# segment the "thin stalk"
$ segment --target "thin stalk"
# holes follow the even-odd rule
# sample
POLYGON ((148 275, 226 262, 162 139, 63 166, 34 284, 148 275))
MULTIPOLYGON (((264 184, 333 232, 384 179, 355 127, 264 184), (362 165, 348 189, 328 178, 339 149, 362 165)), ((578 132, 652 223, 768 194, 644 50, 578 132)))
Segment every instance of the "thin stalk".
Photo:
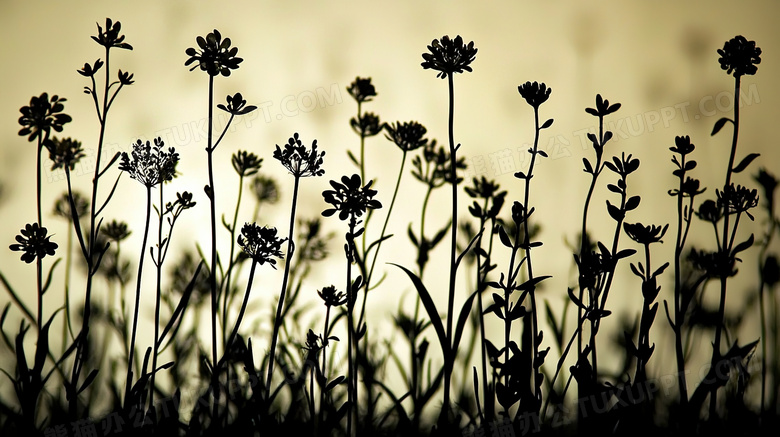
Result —
MULTIPOLYGON (((712 365, 715 366, 720 358, 720 349, 722 330, 722 324, 724 319, 726 294, 728 277, 726 271, 720 275, 720 298, 714 343, 714 347, 712 359, 712 365)), ((724 192, 730 188, 731 180, 737 145, 739 128, 739 104, 734 104, 734 117, 733 121, 734 127, 730 155, 726 172, 726 177, 724 187, 724 192)), ((729 231, 729 221, 728 206, 724 206, 724 220, 722 236, 723 247, 721 249, 723 256, 728 256, 731 250, 731 244, 728 243, 729 231)), ((717 386, 711 391, 710 402, 710 417, 714 418, 716 413, 717 401, 717 386)), ((735 80, 735 96, 739 95, 741 75, 736 75, 735 80)))
POLYGON ((257 261, 253 260, 250 269, 249 277, 243 301, 235 324, 227 340, 228 347, 234 340, 238 333, 238 330, 245 314, 252 285, 257 263, 257 261))
POLYGON ((759 256, 759 272, 760 284, 758 293, 759 295, 759 301, 761 332, 762 353, 761 366, 761 390, 760 413, 759 418, 762 418, 765 410, 766 382, 766 356, 767 352, 766 341, 766 322, 765 309, 764 286, 765 284, 763 272, 763 267, 765 263, 765 255, 774 234, 777 222, 774 218, 774 214, 771 208, 772 202, 770 198, 768 209, 768 213, 771 223, 765 240, 762 246, 759 256))
POLYGON ((163 187, 164 182, 161 182, 159 188, 159 198, 158 239, 157 245, 158 249, 156 264, 156 288, 154 326, 154 339, 152 359, 152 373, 150 377, 149 388, 149 405, 150 409, 154 408, 155 379, 157 366, 157 359, 159 351, 158 345, 161 296, 162 261, 162 250, 163 242, 162 238, 163 218, 164 214, 163 187))
POLYGON ((294 249, 293 239, 298 192, 299 186, 300 176, 294 174, 294 187, 290 218, 287 251, 287 261, 285 264, 285 269, 278 303, 274 323, 273 333, 271 339, 271 344, 266 381, 266 399, 270 399, 270 390, 275 358, 275 351, 277 343, 279 330, 281 323, 283 306, 284 306, 287 287, 294 249))
POLYGON ((137 275, 135 302, 132 327, 131 339, 130 343, 128 360, 126 381, 125 402, 125 407, 129 407, 127 404, 130 398, 130 392, 132 388, 132 379, 133 361, 138 318, 141 287, 142 274, 146 250, 147 240, 150 222, 151 208, 151 186, 146 186, 147 201, 145 227, 141 249, 141 254, 139 258, 139 265, 137 275))
MULTIPOLYGON (((326 382, 328 379, 328 377, 326 369, 327 365, 327 352, 326 352, 329 341, 328 339, 329 335, 329 330, 330 306, 326 304, 326 315, 324 325, 323 334, 322 363, 322 375, 326 382)), ((322 421, 321 415, 323 411, 324 407, 325 397, 325 391, 323 386, 320 391, 320 401, 319 420, 322 421)))
MULTIPOLYGON (((232 225, 230 232, 230 243, 229 262, 223 294, 223 303, 222 314, 223 318, 222 323, 223 328, 227 326, 228 306, 228 295, 231 291, 231 286, 232 272, 235 265, 234 260, 235 243, 236 241, 235 236, 238 214, 242 198, 244 174, 240 174, 239 183, 238 194, 232 225)), ((223 348, 227 348, 229 344, 223 336, 223 348)))
MULTIPOLYGON (((684 314, 681 313, 682 295, 681 262, 681 258, 684 245, 683 222, 683 189, 685 165, 686 165, 685 154, 681 154, 681 160, 680 167, 683 171, 679 178, 679 182, 677 198, 677 229, 674 260, 674 307, 675 321, 672 326, 675 337, 675 353, 678 375, 678 379, 680 402, 681 406, 684 410, 688 403, 687 384, 684 370, 685 366, 682 339, 682 326, 684 322, 684 314)), ((685 233, 687 234, 687 226, 690 222, 686 221, 686 229, 685 233)))
POLYGON ((352 273, 352 262, 354 251, 356 250, 353 237, 357 221, 355 216, 351 213, 349 225, 349 233, 347 239, 347 249, 349 252, 347 255, 347 275, 346 286, 348 298, 347 308, 348 330, 348 388, 347 436, 352 437, 352 430, 353 412, 356 411, 356 400, 357 388, 353 358, 354 350, 353 352, 354 330, 353 313, 356 297, 352 291, 352 281, 351 277, 352 273))
MULTIPOLYGON (((454 314, 454 303, 456 271, 457 241, 457 224, 458 220, 457 213, 458 198, 456 172, 456 150, 454 142, 454 89, 453 76, 451 73, 447 75, 448 80, 449 98, 448 135, 449 139, 451 172, 452 196, 451 246, 448 297, 447 326, 447 341, 451 344, 453 335, 452 329, 454 314)), ((450 387, 453 365, 452 359, 445 357, 444 380, 444 393, 443 408, 445 413, 442 417, 449 419, 450 403, 450 387)))

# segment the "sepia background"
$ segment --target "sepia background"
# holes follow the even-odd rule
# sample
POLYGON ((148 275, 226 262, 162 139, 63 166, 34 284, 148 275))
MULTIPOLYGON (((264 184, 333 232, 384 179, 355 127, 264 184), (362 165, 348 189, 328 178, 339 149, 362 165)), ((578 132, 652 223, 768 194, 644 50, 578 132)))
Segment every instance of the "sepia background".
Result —
MULTIPOLYGON (((470 167, 466 177, 485 176, 509 191, 508 201, 518 199, 523 186, 512 174, 528 167, 527 149, 533 140, 533 112, 516 90, 525 81, 544 81, 553 91, 540 116, 555 119, 553 126, 542 133, 541 146, 550 156, 536 166, 531 198, 544 245, 535 252, 536 271, 551 276, 539 294, 559 312, 576 277, 570 243, 576 239, 589 178, 582 171, 582 158, 594 156, 585 134, 595 128, 595 118, 586 113, 598 93, 623 107, 607 119, 615 137, 606 150, 607 158, 625 151, 641 159, 640 170, 629 180, 629 193, 642 195, 642 203, 626 221, 671 225, 663 246, 654 246, 655 265, 672 260, 675 200, 665 193, 674 185, 670 148, 676 135, 690 135, 696 146, 697 176, 708 189, 700 199, 711 198, 723 180, 731 137, 729 129, 711 138, 713 122, 732 113, 735 100, 742 102, 739 158, 752 151, 762 155, 736 182, 757 187, 751 176, 762 166, 780 176, 776 134, 780 91, 780 34, 776 1, 668 1, 646 2, 604 1, 491 2, 439 1, 392 2, 148 1, 124 2, 33 2, 4 0, 0 5, 0 38, 5 62, 0 71, 0 185, 0 218, 6 247, 26 223, 35 221, 35 146, 17 135, 19 108, 44 91, 66 97, 66 112, 74 118, 62 134, 81 140, 92 162, 99 128, 90 97, 81 92, 88 80, 75 71, 105 54, 90 38, 108 17, 122 22, 122 32, 135 50, 112 52, 112 67, 132 72, 136 83, 121 92, 110 113, 106 142, 107 156, 130 149, 132 142, 159 137, 181 154, 180 174, 165 192, 192 191, 199 206, 183 215, 172 244, 189 249, 208 245, 208 203, 202 189, 206 181, 205 131, 207 75, 184 67, 186 48, 195 46, 195 37, 217 29, 234 43, 245 62, 229 77, 215 80, 216 99, 238 92, 261 109, 238 119, 216 152, 218 214, 232 215, 238 181, 229 159, 240 148, 264 157, 262 172, 281 184, 280 202, 262 211, 260 224, 275 226, 286 236, 292 180, 270 154, 297 131, 307 146, 315 139, 326 153, 323 177, 302 180, 298 217, 315 217, 325 208, 321 194, 331 180, 356 171, 345 151, 359 149, 359 141, 348 124, 357 107, 345 89, 357 76, 371 77, 379 95, 364 107, 388 122, 416 120, 428 127, 428 137, 447 143, 447 83, 419 65, 433 38, 460 35, 479 49, 471 72, 455 76, 455 140, 470 167), (741 99, 733 96, 733 79, 720 69, 716 50, 737 34, 755 41, 763 51, 757 75, 743 77, 741 99)), ((415 292, 401 271, 385 264, 391 262, 414 267, 413 248, 405 234, 409 222, 418 223, 424 187, 406 172, 388 232, 396 235, 384 245, 379 262, 388 278, 368 299, 371 326, 392 341, 392 315, 399 305, 412 306, 415 292)), ((388 207, 402 153, 381 135, 367 140, 367 174, 374 178, 379 200, 388 207)), ((138 254, 144 215, 144 191, 138 183, 123 176, 115 200, 104 215, 129 222, 134 234, 122 245, 126 253, 138 254)), ((269 316, 284 270, 261 269, 253 294, 252 308, 244 327, 267 338, 269 316)), ((323 221, 336 235, 329 260, 315 268, 303 294, 314 302, 317 288, 344 281, 341 241, 345 225, 334 218, 323 221)), ((624 263, 608 308, 622 315, 604 322, 611 329, 621 329, 619 317, 637 317, 642 303, 638 280, 624 263)), ((744 303, 756 285, 756 248, 743 253, 742 275, 730 283, 727 309, 757 322, 757 308, 744 303)), ((0 269, 31 307, 34 303, 34 264, 21 263, 18 252, 0 249, 0 269)), ((615 199, 603 186, 614 177, 607 171, 591 205, 592 234, 610 242, 613 224, 606 212, 605 199, 615 199)), ((651 340, 660 344, 651 363, 656 374, 672 370, 671 336, 664 315, 658 315, 651 340)), ((446 308, 447 242, 433 255, 428 284, 440 308, 446 308)), ((45 159, 43 207, 46 212, 66 188, 62 173, 51 172, 45 159)), ((442 189, 429 208, 430 230, 447 224, 450 202, 442 189)), ((712 249, 710 229, 695 221, 689 244, 712 249)), ((67 229, 64 221, 48 213, 43 220, 62 249, 67 229)), ((74 187, 88 193, 93 169, 82 163, 74 173, 74 187)), ((742 221, 740 238, 761 235, 764 216, 759 212, 755 222, 742 221)), ((44 314, 50 314, 63 303, 59 288, 46 296, 44 314)), ((145 288, 142 312, 150 323, 154 286, 145 288)), ((757 323, 746 323, 739 337, 743 343, 757 338, 757 323)), ((671 297, 672 269, 663 275, 660 301, 671 297)), ((703 356, 709 356, 710 338, 700 338, 703 356)), ((459 214, 466 219, 469 200, 463 195, 459 214)), ((19 314, 12 310, 7 326, 18 326, 19 314)), ((624 236, 620 247, 641 248, 624 236)), ((368 235, 378 237, 378 222, 368 235)), ((3 377, 0 384, 4 392, 10 384, 3 377)), ((223 230, 221 249, 229 245, 223 230)), ((9 301, 3 289, 0 304, 9 301)))

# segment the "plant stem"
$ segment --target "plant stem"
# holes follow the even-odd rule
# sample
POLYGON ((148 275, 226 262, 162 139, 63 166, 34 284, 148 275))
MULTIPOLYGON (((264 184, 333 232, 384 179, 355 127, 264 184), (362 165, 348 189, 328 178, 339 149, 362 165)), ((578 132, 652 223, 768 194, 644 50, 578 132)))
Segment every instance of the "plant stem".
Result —
MULTIPOLYGON (((238 194, 232 225, 230 232, 230 242, 229 263, 226 275, 225 287, 223 293, 222 324, 223 328, 227 326, 228 307, 228 296, 231 292, 231 284, 232 272, 235 265, 234 261, 235 241, 236 243, 235 234, 238 214, 242 198, 244 176, 240 173, 238 194)), ((229 344, 223 335, 223 348, 227 348, 229 344)))
MULTIPOLYGON (((447 75, 448 80, 449 98, 448 132, 450 152, 450 170, 452 189, 452 212, 451 235, 451 248, 448 299, 447 324, 447 340, 450 348, 452 343, 452 329, 454 314, 454 304, 456 269, 457 243, 457 211, 458 199, 456 171, 456 150, 454 142, 454 86, 452 73, 447 75)), ((443 410, 441 418, 447 420, 449 419, 450 404, 450 387, 453 367, 454 363, 452 357, 445 357, 444 368, 444 391, 443 410)))
POLYGON ((145 226, 139 260, 139 265, 137 275, 136 291, 130 344, 129 351, 126 382, 125 401, 125 408, 130 408, 127 404, 130 400, 130 394, 132 387, 133 361, 135 345, 141 288, 142 272, 143 268, 150 222, 151 208, 151 186, 147 186, 146 189, 147 200, 145 226))
MULTIPOLYGON (((713 350, 712 361, 712 365, 716 366, 721 358, 720 350, 722 326, 724 318, 725 308, 725 301, 727 288, 728 272, 722 272, 720 276, 720 298, 713 350)), ((734 127, 730 154, 724 187, 724 193, 730 189, 733 166, 736 152, 739 128, 739 104, 734 104, 734 117, 733 121, 734 127)), ((731 246, 728 242, 729 232, 729 220, 728 205, 724 205, 723 221, 722 246, 720 256, 726 257, 730 257, 731 246)), ((717 400, 717 385, 711 390, 710 403, 710 418, 714 418, 716 414, 717 400)), ((739 95, 741 75, 736 75, 735 80, 735 96, 739 95)))
MULTIPOLYGON (((675 318, 674 325, 672 326, 675 337, 675 352, 678 375, 678 380, 680 400, 680 404, 683 409, 687 406, 688 400, 686 376, 685 375, 685 364, 682 341, 682 330, 685 316, 681 310, 683 296, 682 291, 681 268, 681 257, 684 245, 683 224, 683 189, 685 165, 686 165, 685 154, 681 154, 681 160, 680 167, 683 171, 679 178, 680 183, 678 187, 677 202, 677 230, 674 260, 674 281, 675 286, 674 301, 675 306, 674 309, 675 318)), ((689 217, 693 211, 689 209, 689 217)), ((686 220, 687 224, 690 222, 686 220)))
POLYGON ((149 407, 152 411, 154 407, 155 380, 157 365, 157 358, 159 351, 158 345, 159 337, 159 327, 161 296, 162 261, 162 249, 163 245, 162 234, 164 210, 163 191, 163 186, 164 182, 160 182, 159 189, 158 234, 158 241, 157 243, 158 251, 156 263, 156 288, 154 326, 154 340, 152 358, 152 373, 150 377, 149 388, 149 407))
POLYGON ((235 324, 230 334, 227 339, 227 349, 231 345, 238 333, 238 330, 245 314, 252 285, 257 263, 258 262, 252 259, 249 276, 245 293, 239 313, 235 324))
POLYGON ((273 372, 275 356, 275 351, 277 343, 279 330, 281 323, 283 306, 284 306, 288 280, 294 251, 293 235, 294 233, 295 217, 300 176, 294 174, 294 187, 290 218, 287 251, 287 260, 285 264, 285 270, 275 317, 268 365, 268 371, 266 379, 266 399, 270 398, 270 390, 273 372))

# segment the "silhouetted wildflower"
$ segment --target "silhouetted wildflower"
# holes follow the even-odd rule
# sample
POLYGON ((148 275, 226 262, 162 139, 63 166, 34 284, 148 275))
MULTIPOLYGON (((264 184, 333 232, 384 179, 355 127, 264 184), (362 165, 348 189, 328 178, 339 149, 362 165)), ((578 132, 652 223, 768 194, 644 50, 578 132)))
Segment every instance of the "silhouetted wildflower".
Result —
POLYGON ((39 137, 46 139, 49 135, 52 128, 57 132, 62 132, 64 124, 73 120, 69 115, 62 113, 66 99, 53 95, 50 100, 48 94, 44 92, 38 97, 32 96, 29 106, 25 106, 20 109, 22 116, 18 119, 19 124, 24 127, 17 133, 21 136, 28 135, 28 141, 32 141, 39 137))
POLYGON ((322 348, 322 343, 321 339, 318 335, 314 333, 312 329, 309 329, 307 333, 307 338, 303 348, 305 350, 312 354, 316 355, 322 348))
POLYGON ((252 105, 246 105, 247 102, 243 98, 241 93, 237 93, 232 96, 229 95, 226 97, 227 105, 221 104, 216 105, 218 108, 231 114, 236 116, 240 115, 244 115, 249 113, 257 109, 257 107, 252 105))
POLYGON ((438 71, 437 76, 443 79, 452 74, 467 71, 472 72, 470 65, 474 60, 477 50, 474 46, 473 41, 466 44, 463 43, 463 39, 458 35, 454 40, 446 35, 439 40, 435 38, 427 48, 431 52, 422 54, 424 61, 421 65, 425 69, 432 69, 438 71))
POLYGON ((428 139, 424 137, 427 131, 426 127, 415 121, 408 122, 398 122, 385 125, 386 134, 385 135, 388 140, 392 141, 402 150, 408 152, 427 145, 428 139))
POLYGON ((234 169, 241 177, 255 175, 261 167, 263 159, 252 153, 242 150, 235 153, 232 157, 232 164, 234 169))
POLYGON ((322 227, 320 217, 314 217, 309 219, 303 219, 299 220, 299 225, 301 229, 298 236, 303 239, 303 243, 299 247, 300 251, 298 252, 299 260, 304 261, 319 261, 325 259, 328 254, 328 241, 334 234, 321 235, 322 227))
MULTIPOLYGON (((93 65, 85 63, 83 68, 80 70, 76 71, 83 76, 88 77, 93 77, 104 64, 102 60, 97 59, 93 65)), ((87 93, 89 91, 84 91, 87 93)))
POLYGON ((83 151, 81 142, 70 138, 65 138, 61 139, 57 137, 53 137, 43 144, 49 150, 49 156, 53 163, 52 164, 51 170, 55 170, 66 166, 72 171, 80 159, 85 156, 83 151))
POLYGON ((488 181, 483 175, 480 179, 476 178, 472 178, 473 187, 465 187, 465 191, 471 198, 487 200, 490 200, 490 205, 488 209, 483 212, 482 205, 476 199, 469 208, 469 212, 476 218, 493 219, 497 218, 498 214, 503 206, 507 192, 505 191, 498 192, 500 186, 493 181, 488 181))
POLYGON ((547 101, 552 90, 551 88, 547 88, 546 84, 528 81, 524 84, 517 87, 520 94, 530 106, 537 108, 542 104, 547 101))
POLYGON ((127 238, 131 233, 126 222, 113 220, 100 229, 105 237, 116 242, 119 242, 127 238))
POLYGON ((167 152, 163 150, 164 143, 159 137, 154 140, 154 146, 147 140, 144 144, 140 139, 133 145, 132 160, 125 151, 122 154, 119 170, 128 172, 131 178, 136 179, 147 187, 151 187, 166 181, 171 181, 176 174, 176 168, 179 158, 178 154, 173 147, 168 148, 167 152))
POLYGON ((669 195, 675 196, 681 192, 683 197, 693 197, 702 193, 707 189, 699 189, 700 185, 700 180, 689 177, 686 178, 682 185, 682 190, 680 191, 676 189, 669 190, 669 195))
MULTIPOLYGON (((70 201, 67 191, 59 197, 55 203, 54 209, 54 213, 70 221, 73 219, 70 206, 70 201)), ((89 205, 88 200, 79 193, 74 191, 73 193, 73 200, 78 218, 86 215, 89 205)))
POLYGON ((760 56, 762 52, 760 48, 756 47, 755 41, 748 41, 745 37, 738 35, 725 43, 723 49, 718 49, 717 52, 720 56, 719 61, 722 70, 727 70, 727 74, 733 74, 734 78, 743 75, 754 75, 757 71, 756 65, 761 62, 760 56))
POLYGON ((98 31, 98 36, 92 36, 92 39, 99 44, 107 48, 111 48, 113 47, 123 49, 131 50, 133 49, 131 45, 124 42, 125 36, 123 35, 119 35, 121 28, 121 23, 118 21, 114 23, 110 18, 106 18, 106 30, 104 31, 102 27, 97 23, 98 31))
POLYGON ((668 224, 662 227, 653 225, 645 226, 640 223, 623 223, 624 230, 631 239, 640 244, 647 245, 657 242, 662 242, 661 238, 665 235, 669 225, 668 224))
POLYGON ((189 70, 191 71, 198 67, 203 71, 205 71, 211 76, 216 76, 220 74, 224 76, 229 76, 233 70, 238 68, 243 59, 236 56, 239 48, 235 47, 231 48, 231 41, 229 37, 223 40, 219 31, 215 29, 213 32, 208 34, 205 38, 198 36, 196 40, 200 50, 193 48, 188 48, 185 53, 191 57, 185 62, 185 66, 198 62, 189 70))
POLYGON ((675 136, 675 146, 668 149, 674 153, 678 153, 682 155, 686 155, 692 153, 696 146, 690 141, 690 136, 675 136))
MULTIPOLYGON (((412 175, 420 181, 433 188, 437 188, 445 183, 452 183, 450 170, 451 164, 448 148, 441 146, 437 147, 437 141, 433 138, 423 147, 422 158, 415 156, 412 161, 413 166, 412 175), (423 169, 423 162, 427 163, 423 169)), ((456 160, 456 170, 462 170, 467 168, 465 158, 461 157, 456 160)), ((458 184, 462 181, 462 177, 457 177, 458 184)))
POLYGON ((254 195, 258 202, 275 204, 278 200, 278 188, 274 179, 261 175, 257 175, 252 181, 251 188, 254 195))
POLYGON ((723 191, 716 190, 718 206, 725 209, 728 214, 746 213, 752 221, 753 217, 748 211, 758 205, 758 195, 756 189, 751 190, 740 185, 734 185, 733 183, 723 191))
POLYGON ((382 207, 381 203, 373 198, 378 191, 370 189, 373 181, 369 181, 364 187, 359 175, 353 173, 352 177, 342 176, 341 183, 331 180, 330 184, 335 190, 327 190, 322 193, 325 202, 330 204, 334 207, 323 211, 322 215, 326 217, 330 217, 338 211, 340 220, 345 220, 351 216, 359 217, 369 209, 378 209, 382 207))
POLYGON ((601 98, 603 97, 599 94, 597 94, 596 99, 596 108, 586 108, 586 112, 592 115, 602 117, 615 112, 621 107, 621 103, 616 103, 612 105, 609 105, 609 101, 601 98))
POLYGON ((347 302, 347 296, 342 292, 337 290, 335 286, 331 285, 322 288, 322 290, 318 290, 317 292, 320 297, 324 302, 326 306, 335 307, 341 306, 347 302))
POLYGON ((324 151, 318 153, 317 148, 317 140, 315 139, 312 144, 311 150, 307 150, 300 140, 297 132, 293 137, 289 138, 283 149, 276 145, 276 149, 273 154, 273 157, 281 162, 284 167, 295 177, 320 176, 324 174, 324 169, 320 168, 323 162, 324 151))
POLYGON ((135 82, 132 80, 134 75, 133 74, 128 72, 124 72, 120 69, 118 72, 118 76, 119 82, 123 85, 131 85, 135 82))
POLYGON ((363 78, 357 77, 346 89, 351 96, 359 103, 370 101, 377 95, 374 85, 371 82, 371 78, 363 78))
POLYGON ((624 178, 638 169, 640 162, 638 159, 632 159, 632 155, 630 154, 626 156, 625 153, 622 153, 621 158, 613 157, 613 162, 605 161, 604 165, 612 171, 624 178))
POLYGON ((362 114, 361 114, 359 119, 354 117, 351 118, 350 125, 357 134, 363 137, 369 137, 374 136, 381 132, 385 125, 384 123, 380 122, 380 118, 375 114, 371 112, 367 112, 362 114))
POLYGON ((43 227, 39 227, 37 223, 26 224, 25 229, 21 229, 21 235, 17 235, 15 238, 18 244, 12 244, 8 247, 13 251, 21 251, 25 252, 21 256, 21 260, 27 263, 31 263, 37 259, 41 259, 48 255, 53 256, 58 245, 50 240, 51 236, 47 236, 47 228, 43 227))
POLYGON ((238 238, 238 244, 249 257, 261 265, 267 262, 275 269, 276 258, 282 259, 283 255, 281 251, 281 245, 287 238, 277 238, 277 228, 260 227, 255 223, 247 223, 242 227, 241 234, 238 238))
POLYGON ((688 257, 694 267, 703 272, 709 277, 719 277, 723 274, 727 276, 734 276, 737 272, 734 267, 735 259, 732 257, 725 256, 718 252, 700 251, 693 248, 688 257))
POLYGON ((174 216, 178 216, 182 211, 194 207, 198 202, 192 202, 193 194, 187 191, 182 192, 176 192, 177 198, 173 203, 170 202, 166 203, 166 212, 173 212, 174 216))
POLYGON ((708 199, 703 202, 699 207, 699 209, 695 214, 702 220, 710 222, 714 224, 718 222, 722 218, 723 214, 723 210, 714 200, 708 199))

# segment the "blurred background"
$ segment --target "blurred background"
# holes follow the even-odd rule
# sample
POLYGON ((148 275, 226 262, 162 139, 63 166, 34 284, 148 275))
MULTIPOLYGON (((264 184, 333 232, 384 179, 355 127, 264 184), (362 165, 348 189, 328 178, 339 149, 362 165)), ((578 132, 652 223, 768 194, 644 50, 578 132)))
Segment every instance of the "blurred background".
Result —
MULTIPOLYGON (((535 271, 553 277, 545 282, 539 295, 559 311, 576 276, 570 243, 576 241, 589 177, 582 172, 582 158, 595 156, 585 134, 598 126, 583 109, 595 106, 596 93, 623 107, 607 119, 614 136, 604 155, 634 154, 643 163, 629 182, 629 193, 642 195, 642 203, 626 221, 671 225, 664 245, 654 247, 655 266, 673 258, 675 200, 666 194, 675 182, 670 150, 676 135, 691 135, 699 167, 693 172, 708 189, 698 200, 710 199, 723 180, 731 137, 729 128, 713 138, 709 134, 716 119, 732 116, 734 104, 742 103, 738 159, 752 151, 762 156, 734 181, 758 188, 751 176, 761 167, 780 175, 775 125, 778 116, 780 48, 776 1, 540 2, 293 2, 241 1, 31 2, 4 0, 0 6, 0 34, 6 66, 0 70, 2 93, 0 112, 0 217, 6 247, 25 224, 35 221, 35 145, 17 135, 19 110, 42 91, 68 98, 65 111, 74 118, 61 134, 81 140, 88 155, 74 172, 73 187, 88 194, 99 127, 91 99, 81 91, 89 82, 75 71, 105 54, 90 38, 108 17, 119 21, 133 51, 112 50, 111 67, 134 73, 135 84, 122 90, 110 112, 105 146, 107 156, 130 149, 132 142, 160 137, 181 154, 180 176, 165 188, 169 194, 189 189, 199 206, 181 216, 172 245, 189 249, 208 245, 208 201, 202 190, 206 180, 207 75, 184 66, 186 48, 196 46, 195 38, 216 29, 232 40, 244 62, 230 77, 215 80, 215 100, 236 92, 261 109, 238 119, 216 152, 218 214, 232 215, 238 180, 229 159, 236 150, 248 150, 265 159, 261 173, 279 181, 280 202, 262 210, 259 224, 275 226, 286 236, 292 180, 271 154, 297 131, 307 146, 315 139, 325 152, 325 176, 302 180, 298 218, 317 217, 326 206, 321 195, 330 180, 357 171, 345 152, 359 152, 359 140, 348 124, 357 107, 345 88, 357 77, 371 77, 379 96, 363 106, 388 122, 416 120, 428 128, 428 137, 447 143, 447 82, 419 66, 433 38, 460 35, 479 49, 471 72, 455 76, 455 139, 468 165, 466 180, 483 175, 509 190, 508 201, 519 199, 523 186, 512 174, 528 167, 527 149, 533 141, 533 111, 518 94, 517 86, 527 81, 545 82, 553 91, 540 116, 556 120, 541 136, 540 147, 550 155, 535 168, 531 197, 544 245, 535 252, 535 271), (733 78, 719 68, 717 50, 734 35, 743 35, 764 50, 757 75, 742 78, 743 96, 733 96, 733 78)), ((372 328, 391 336, 392 314, 401 305, 412 307, 415 294, 407 278, 387 261, 414 267, 413 248, 405 234, 409 222, 418 224, 424 186, 405 173, 388 233, 396 234, 383 247, 378 264, 388 274, 384 284, 370 295, 368 306, 372 328)), ((123 245, 135 272, 144 216, 144 189, 136 182, 124 176, 104 217, 128 221, 134 234, 123 245)), ((401 156, 398 148, 381 135, 366 140, 366 168, 385 207, 389 205, 401 156)), ((337 232, 328 261, 318 265, 303 292, 306 299, 317 300, 315 289, 345 281, 341 246, 346 224, 333 218, 323 220, 327 230, 337 232)), ((284 271, 262 268, 252 299, 252 311, 244 325, 267 337, 269 315, 284 271)), ((638 281, 624 263, 608 308, 623 315, 606 320, 607 329, 621 329, 619 317, 638 317, 641 301, 638 281)), ((0 249, 0 270, 33 308, 35 265, 20 262, 18 252, 0 249)), ((743 274, 731 282, 727 311, 753 311, 757 322, 757 308, 744 306, 745 297, 756 289, 757 248, 743 253, 743 274)), ((593 237, 610 242, 613 225, 603 202, 617 197, 603 188, 614 176, 605 171, 590 210, 593 237)), ((658 375, 673 368, 671 336, 664 316, 658 315, 651 340, 669 347, 658 347, 651 364, 658 375)), ((440 308, 446 308, 447 242, 434 255, 428 270, 429 285, 440 308)), ((64 174, 50 171, 50 163, 44 158, 44 213, 66 189, 64 174)), ((430 230, 441 228, 449 218, 448 190, 439 190, 429 209, 430 230)), ((689 244, 712 249, 711 230, 696 220, 689 244)), ((43 222, 63 248, 67 223, 49 212, 43 222)), ((761 235, 764 216, 758 211, 755 222, 742 221, 739 236, 761 235)), ((141 312, 151 321, 154 287, 145 288, 141 312)), ((742 344, 757 338, 757 323, 746 323, 739 335, 742 344)), ((45 315, 62 305, 60 288, 46 297, 45 315)), ((662 276, 660 301, 671 297, 672 269, 662 276)), ((19 313, 12 310, 6 327, 18 326, 19 313)), ((462 195, 460 214, 466 220, 469 201, 462 195)), ((710 339, 701 339, 702 352, 708 358, 710 339)), ((642 248, 623 236, 621 247, 642 248)), ((228 249, 227 233, 222 231, 220 249, 228 249)), ((381 220, 368 233, 377 238, 381 220)), ((238 219, 252 213, 249 203, 238 219)), ((145 279, 154 284, 151 266, 145 279)), ((3 289, 0 305, 9 300, 3 289)), ((62 281, 61 267, 53 278, 62 281)))

